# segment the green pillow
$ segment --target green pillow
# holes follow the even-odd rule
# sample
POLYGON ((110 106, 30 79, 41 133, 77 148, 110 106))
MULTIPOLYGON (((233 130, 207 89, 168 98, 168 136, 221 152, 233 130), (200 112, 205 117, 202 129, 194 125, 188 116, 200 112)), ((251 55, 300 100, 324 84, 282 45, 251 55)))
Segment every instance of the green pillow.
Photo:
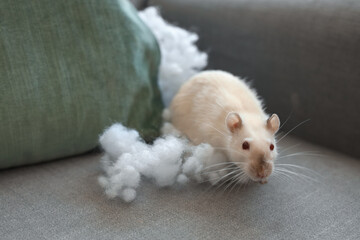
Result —
POLYGON ((65 157, 86 152, 96 147, 99 134, 108 126, 115 122, 121 122, 125 125, 138 130, 146 140, 157 136, 161 119, 162 103, 156 80, 160 56, 158 45, 151 32, 141 21, 132 5, 126 0, 73 0, 69 1, 47 0, 2 0, 0 4, 0 144, 0 169, 65 157))

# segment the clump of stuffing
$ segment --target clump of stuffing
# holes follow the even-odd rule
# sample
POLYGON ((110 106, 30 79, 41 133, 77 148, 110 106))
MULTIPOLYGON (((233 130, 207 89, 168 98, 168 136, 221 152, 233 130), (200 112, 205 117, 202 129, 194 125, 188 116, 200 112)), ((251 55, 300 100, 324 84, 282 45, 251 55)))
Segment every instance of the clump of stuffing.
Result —
POLYGON ((202 171, 205 161, 208 162, 208 158, 214 158, 214 150, 209 144, 202 144, 198 146, 192 146, 185 138, 169 135, 159 138, 151 145, 145 143, 139 136, 137 131, 129 129, 118 123, 108 128, 100 137, 100 143, 106 154, 101 159, 102 165, 105 175, 99 177, 98 181, 101 186, 105 188, 105 193, 109 198, 120 197, 127 202, 134 200, 136 196, 136 189, 139 185, 142 176, 153 180, 160 187, 170 186, 176 183, 183 184, 187 183, 191 177, 200 181, 204 178, 202 171))
MULTIPOLYGON (((136 190, 140 183, 142 176, 153 181, 160 187, 170 186, 174 184, 186 184, 191 178, 200 181, 207 177, 211 180, 206 171, 202 172, 206 168, 205 163, 212 164, 221 159, 216 154, 211 146, 207 144, 202 144, 198 146, 192 146, 188 141, 170 122, 171 117, 169 110, 165 109, 163 113, 164 122, 162 129, 162 137, 158 139, 151 145, 146 144, 140 137, 137 131, 129 129, 118 123, 113 125, 104 131, 99 140, 105 153, 101 160, 104 174, 98 178, 99 183, 105 190, 105 194, 110 198, 120 197, 127 202, 133 201, 136 196, 136 190)), ((156 8, 150 7, 139 13, 140 18, 147 24, 154 34, 159 44, 161 52, 161 62, 159 70, 159 86, 165 106, 169 106, 172 99, 182 84, 192 76, 207 66, 207 54, 199 51, 195 44, 198 39, 197 35, 168 23, 160 16, 156 8)))
POLYGON ((203 52, 200 52, 195 44, 198 39, 198 35, 185 30, 179 27, 170 24, 163 19, 155 7, 149 7, 139 13, 140 18, 143 20, 152 31, 156 38, 159 44, 161 53, 161 60, 159 72, 159 87, 162 93, 164 105, 168 107, 173 97, 177 92, 183 83, 198 72, 205 68, 207 64, 207 54, 203 52))

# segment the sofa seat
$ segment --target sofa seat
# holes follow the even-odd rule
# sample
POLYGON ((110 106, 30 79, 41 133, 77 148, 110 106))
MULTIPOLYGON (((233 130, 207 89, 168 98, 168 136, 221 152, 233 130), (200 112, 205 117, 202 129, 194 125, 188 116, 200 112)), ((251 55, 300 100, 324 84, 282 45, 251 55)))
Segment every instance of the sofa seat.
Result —
POLYGON ((302 165, 317 172, 317 174, 306 173, 312 180, 296 177, 290 179, 271 177, 267 185, 253 184, 224 193, 222 188, 217 190, 209 189, 209 184, 191 184, 187 186, 159 189, 144 179, 134 202, 127 204, 118 199, 108 201, 96 180, 101 172, 99 161, 100 153, 94 153, 67 159, 25 167, 0 171, 0 227, 1 239, 150 239, 360 239, 359 225, 360 221, 360 161, 296 139, 289 137, 280 144, 283 149, 295 146, 287 152, 316 151, 322 156, 295 156, 288 158, 281 158, 278 162, 302 165))

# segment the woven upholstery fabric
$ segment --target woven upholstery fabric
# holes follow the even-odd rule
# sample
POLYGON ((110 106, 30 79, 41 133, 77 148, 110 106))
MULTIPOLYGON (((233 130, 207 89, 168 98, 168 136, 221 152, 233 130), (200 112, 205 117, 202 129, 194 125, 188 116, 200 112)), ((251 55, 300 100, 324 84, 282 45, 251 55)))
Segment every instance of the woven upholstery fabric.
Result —
POLYGON ((360 160, 352 158, 287 137, 280 145, 283 149, 294 146, 285 153, 312 151, 319 151, 327 157, 311 156, 301 156, 278 159, 278 162, 298 164, 317 172, 317 176, 308 171, 303 172, 315 181, 299 176, 288 178, 270 177, 267 184, 251 184, 224 192, 225 186, 209 189, 209 184, 193 185, 175 188, 158 189, 144 179, 133 203, 124 203, 120 199, 108 200, 96 180, 100 173, 99 155, 89 155, 31 166, 0 171, 0 240, 53 239, 59 240, 86 239, 122 239, 157 239, 171 240, 176 239, 277 240, 332 240, 360 240, 359 224, 360 220, 360 177, 360 160))
POLYGON ((119 121, 130 127, 135 128, 147 139, 157 136, 161 117, 162 104, 156 80, 160 56, 158 45, 151 32, 141 21, 132 5, 128 1, 108 0, 104 1, 90 0, 57 1, 41 0, 21 0, 17 1, 5 0, 0 2, 0 144, 0 168, 23 165, 82 153, 96 147, 98 136, 106 126, 119 121))

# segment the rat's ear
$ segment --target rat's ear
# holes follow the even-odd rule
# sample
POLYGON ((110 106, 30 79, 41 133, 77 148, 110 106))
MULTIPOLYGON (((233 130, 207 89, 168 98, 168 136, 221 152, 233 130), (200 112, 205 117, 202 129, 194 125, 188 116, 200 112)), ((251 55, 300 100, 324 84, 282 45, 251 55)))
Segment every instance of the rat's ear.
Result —
POLYGON ((269 131, 274 134, 279 130, 280 124, 280 120, 277 114, 272 114, 268 119, 266 124, 269 131))
POLYGON ((228 129, 233 133, 237 130, 241 128, 242 124, 242 120, 239 114, 234 112, 230 112, 227 116, 225 122, 228 129))

